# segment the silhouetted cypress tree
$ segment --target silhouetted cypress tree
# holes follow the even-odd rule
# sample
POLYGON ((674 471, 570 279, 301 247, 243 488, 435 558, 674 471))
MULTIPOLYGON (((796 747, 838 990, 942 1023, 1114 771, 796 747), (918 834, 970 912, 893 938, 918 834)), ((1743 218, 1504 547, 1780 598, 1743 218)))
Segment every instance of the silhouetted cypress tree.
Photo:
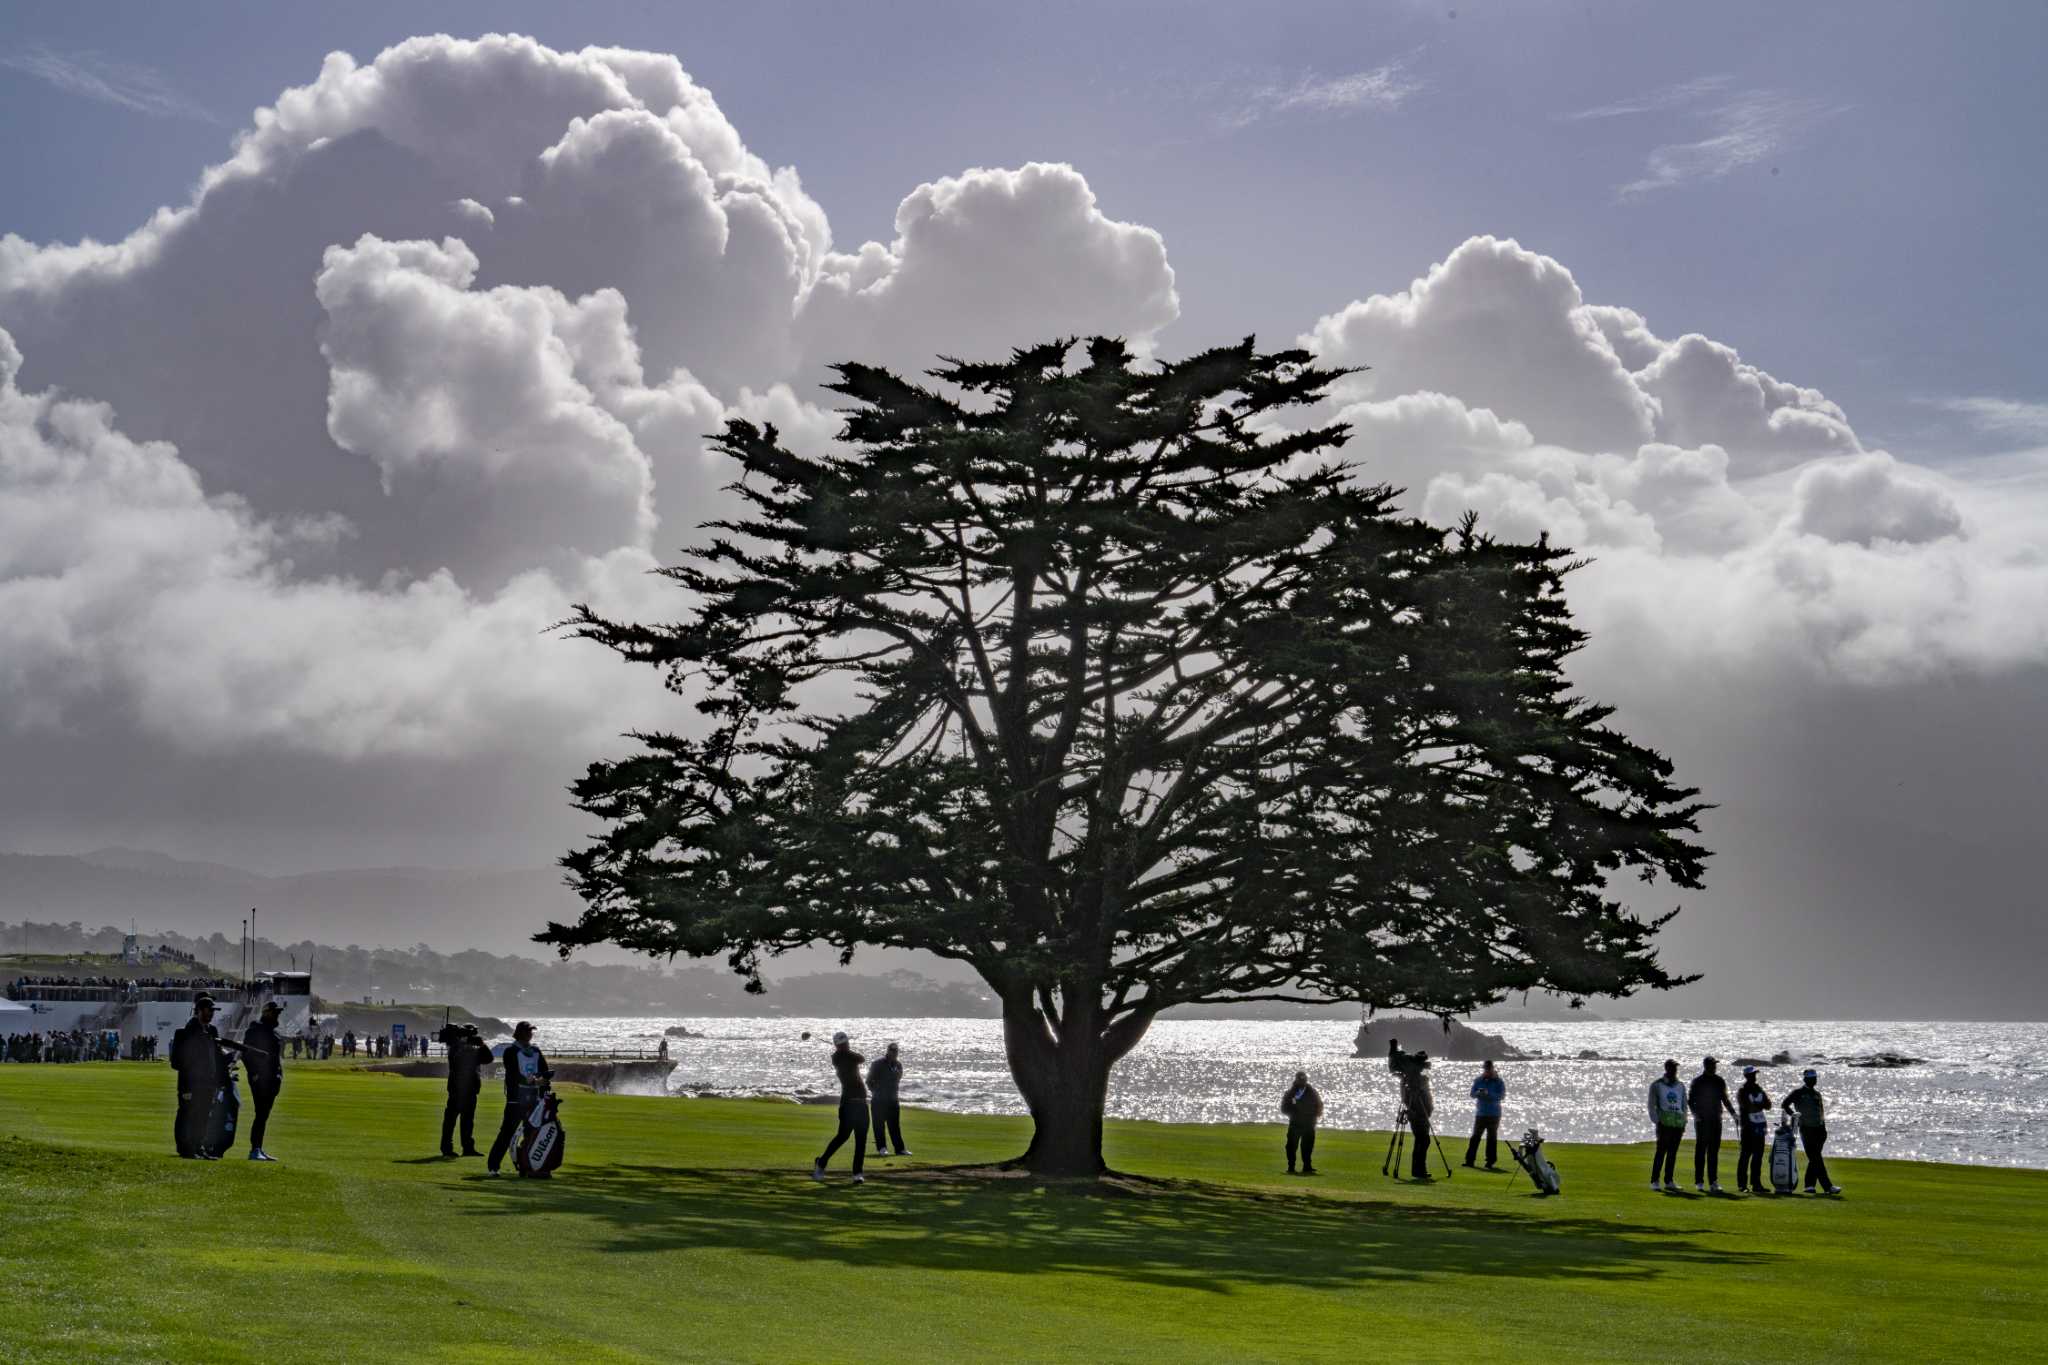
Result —
POLYGON ((995 364, 946 363, 925 388, 868 365, 839 365, 834 390, 851 401, 841 448, 817 460, 784 450, 774 429, 733 420, 716 444, 740 465, 745 513, 668 573, 695 608, 681 623, 617 623, 579 607, 572 631, 660 669, 705 717, 702 737, 644 733, 638 755, 591 766, 573 794, 607 831, 563 861, 588 908, 540 937, 563 948, 606 941, 654 954, 722 955, 758 989, 761 956, 811 942, 919 948, 971 964, 1002 999, 1008 1062, 1037 1125, 1025 1162, 1045 1174, 1096 1173, 1107 1077, 1164 1007, 1198 1002, 1345 998, 1450 1014, 1536 987, 1582 996, 1673 985, 1650 945, 1665 917, 1641 920, 1607 895, 1607 877, 1622 870, 1699 886, 1695 791, 1673 785, 1669 762, 1605 726, 1610 709, 1572 696, 1561 664, 1584 641, 1563 600, 1566 551, 1433 527, 1390 511, 1391 492, 1331 457, 1347 428, 1281 429, 1276 415, 1320 400, 1336 376, 1299 351, 1259 354, 1250 340, 1169 365, 1140 366, 1117 340, 1040 345, 995 364))

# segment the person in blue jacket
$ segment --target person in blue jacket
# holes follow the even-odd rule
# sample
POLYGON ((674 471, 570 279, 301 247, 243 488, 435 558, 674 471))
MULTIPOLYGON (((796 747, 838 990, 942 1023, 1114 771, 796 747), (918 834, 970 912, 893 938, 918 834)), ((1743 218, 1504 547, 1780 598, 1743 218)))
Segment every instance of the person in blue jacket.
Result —
POLYGON ((1493 1060, 1483 1061, 1482 1073, 1473 1082, 1470 1092, 1476 1103, 1475 1119, 1463 1165, 1469 1169, 1474 1166, 1482 1133, 1486 1141, 1486 1170, 1498 1170, 1497 1157, 1498 1136, 1506 1088, 1504 1079, 1498 1075, 1493 1060))

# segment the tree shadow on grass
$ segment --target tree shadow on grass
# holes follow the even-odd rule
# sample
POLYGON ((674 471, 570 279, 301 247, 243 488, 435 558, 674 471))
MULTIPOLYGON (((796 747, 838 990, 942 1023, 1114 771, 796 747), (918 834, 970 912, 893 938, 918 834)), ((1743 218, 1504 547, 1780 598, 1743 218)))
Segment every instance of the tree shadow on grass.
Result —
POLYGON ((628 1253, 711 1248, 856 1267, 1101 1275, 1151 1285, 1227 1292, 1244 1284, 1336 1288, 1455 1274, 1551 1280, 1644 1281, 1680 1266, 1761 1264, 1776 1257, 1730 1244, 1728 1233, 1614 1221, 1250 1189, 1186 1180, 1122 1179, 1097 1185, 1046 1184, 971 1167, 900 1172, 854 1188, 837 1173, 824 1189, 798 1173, 633 1165, 573 1169, 548 1182, 480 1179, 464 1182, 468 1213, 486 1218, 564 1215, 597 1220, 613 1235, 603 1250, 628 1253))

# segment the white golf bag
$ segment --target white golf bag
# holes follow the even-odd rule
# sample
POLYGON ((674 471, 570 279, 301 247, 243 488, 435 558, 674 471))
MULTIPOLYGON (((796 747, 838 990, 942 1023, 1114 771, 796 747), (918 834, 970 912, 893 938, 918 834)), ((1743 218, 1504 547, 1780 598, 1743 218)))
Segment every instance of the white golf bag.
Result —
POLYGON ((1531 1128, 1525 1132, 1522 1144, 1508 1143, 1509 1151, 1519 1166, 1529 1175, 1539 1194, 1545 1196, 1554 1196, 1560 1194, 1560 1181, 1555 1167, 1543 1153, 1544 1140, 1538 1130, 1531 1128))
POLYGON ((1774 1136, 1770 1157, 1770 1177, 1773 1190, 1781 1195, 1795 1192, 1798 1181, 1797 1147, 1798 1135, 1796 1126, 1788 1115, 1782 1118, 1774 1136))

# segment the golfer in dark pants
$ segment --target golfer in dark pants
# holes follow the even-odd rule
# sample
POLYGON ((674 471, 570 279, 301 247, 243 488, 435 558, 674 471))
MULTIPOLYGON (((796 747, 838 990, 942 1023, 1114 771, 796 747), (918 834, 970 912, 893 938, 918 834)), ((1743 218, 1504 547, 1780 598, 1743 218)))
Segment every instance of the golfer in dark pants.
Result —
POLYGON ((1797 1114, 1801 1143, 1807 1158, 1803 1186, 1808 1194, 1818 1190, 1830 1195, 1841 1193, 1841 1187, 1831 1183, 1822 1155, 1827 1137, 1824 1102, 1817 1087, 1818 1073, 1809 1068, 1803 1075, 1804 1084, 1788 1094, 1781 1107, 1797 1114))
POLYGON ((491 1063, 491 1055, 473 1024, 446 1034, 448 1067, 447 1094, 441 1131, 440 1150, 444 1157, 455 1158, 454 1137, 459 1124, 462 1142, 461 1156, 479 1156, 474 1141, 475 1114, 482 1086, 481 1071, 491 1063))
POLYGON ((214 1098, 224 1072, 223 1060, 212 1025, 216 1004, 210 996, 202 994, 195 998, 193 1017, 174 1033, 170 1059, 176 1077, 178 1104, 174 1130, 175 1148, 180 1157, 194 1159, 207 1156, 205 1149, 214 1098))
POLYGON ((904 1142, 900 1124, 900 1104, 898 1096, 903 1069, 899 1056, 898 1044, 892 1041, 887 1046, 885 1055, 868 1068, 867 1076, 876 1156, 889 1155, 889 1141, 893 1140, 896 1156, 911 1155, 904 1142))
POLYGON ((544 1054, 531 1043, 535 1028, 529 1021, 520 1021, 515 1027, 513 1044, 504 1050, 503 1057, 506 1103, 499 1132, 487 1159, 487 1171, 493 1175, 498 1174, 502 1161, 514 1143, 519 1126, 539 1097, 542 1083, 551 1076, 544 1054))
POLYGON ((275 1161, 264 1146, 267 1121, 281 1088, 282 1074, 282 1045, 275 1029, 282 1007, 274 998, 263 1006, 259 1021, 249 1026, 244 1035, 243 1052, 254 1108, 254 1116, 249 1135, 250 1149, 248 1159, 258 1161, 275 1161))
POLYGON ((1716 1057, 1704 1057, 1702 1072, 1692 1080, 1688 1089, 1688 1105, 1694 1124, 1694 1164, 1696 1188, 1722 1194, 1718 1179, 1718 1159, 1722 1133, 1721 1120, 1723 1112, 1733 1118, 1737 1114, 1729 1099, 1725 1078, 1718 1076, 1716 1057))
POLYGON ((1504 1080, 1498 1075, 1493 1060, 1485 1060, 1483 1064, 1482 1074, 1474 1080, 1471 1090, 1476 1105, 1474 1125, 1463 1164, 1467 1168, 1474 1166, 1482 1133, 1486 1144, 1486 1169, 1497 1169, 1497 1153, 1498 1137, 1506 1088, 1504 1080))
POLYGON ((1683 1138, 1686 1124, 1687 1087, 1678 1079, 1678 1062, 1667 1059, 1662 1077, 1651 1082, 1648 1095, 1648 1113, 1655 1130, 1656 1143, 1653 1161, 1651 1185, 1654 1190, 1660 1187, 1667 1192, 1677 1190, 1675 1178, 1677 1155, 1683 1138))
POLYGON ((1744 1082, 1736 1095, 1740 1145, 1738 1157, 1738 1192, 1765 1191, 1763 1164, 1768 1141, 1768 1121, 1772 1101, 1757 1080, 1757 1067, 1750 1065, 1744 1067, 1744 1082))
POLYGON ((841 1087, 837 1131, 825 1150, 815 1161, 810 1173, 812 1179, 822 1182, 827 1164, 840 1147, 852 1139, 852 1183, 864 1183, 864 1156, 869 1127, 868 1097, 861 1070, 863 1056, 851 1050, 849 1036, 842 1031, 835 1033, 832 1063, 841 1087))
POLYGON ((1301 1175, 1314 1175, 1318 1173, 1313 1163, 1317 1126, 1323 1106, 1319 1093, 1311 1084, 1305 1071, 1298 1071, 1281 1101, 1281 1110, 1289 1119, 1286 1147, 1287 1171, 1291 1174, 1296 1172, 1299 1157, 1301 1175))

